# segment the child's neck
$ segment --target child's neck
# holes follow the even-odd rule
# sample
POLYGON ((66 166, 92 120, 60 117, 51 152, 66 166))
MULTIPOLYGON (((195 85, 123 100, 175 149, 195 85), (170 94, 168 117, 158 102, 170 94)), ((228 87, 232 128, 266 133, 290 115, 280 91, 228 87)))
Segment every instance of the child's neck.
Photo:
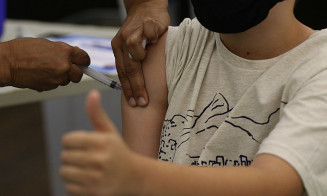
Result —
POLYGON ((256 60, 269 59, 280 55, 290 50, 305 41, 314 31, 299 22, 294 16, 291 10, 293 9, 292 5, 287 5, 287 1, 283 1, 286 3, 278 3, 270 12, 270 13, 266 19, 258 25, 244 32, 235 34, 220 34, 221 40, 228 49, 235 54, 241 57, 252 60, 256 60))

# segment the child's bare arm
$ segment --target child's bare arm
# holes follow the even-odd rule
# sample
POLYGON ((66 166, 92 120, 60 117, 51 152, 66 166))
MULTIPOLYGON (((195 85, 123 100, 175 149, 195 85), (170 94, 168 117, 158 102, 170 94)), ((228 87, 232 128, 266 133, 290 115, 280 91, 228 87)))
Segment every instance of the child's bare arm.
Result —
POLYGON ((130 107, 122 92, 122 99, 123 133, 124 139, 127 143, 134 151, 150 157, 157 157, 160 139, 161 130, 167 107, 167 90, 165 68, 166 68, 165 63, 166 63, 165 56, 165 46, 166 34, 159 39, 159 41, 155 44, 149 45, 147 49, 147 54, 145 59, 142 64, 142 67, 146 86, 149 97, 149 104, 145 107, 130 107))
POLYGON ((143 173, 142 179, 146 179, 142 183, 142 195, 147 195, 164 196, 168 195, 173 196, 191 196, 204 195, 208 196, 214 195, 239 196, 241 195, 248 196, 301 196, 304 190, 302 182, 299 176, 292 166, 278 157, 268 154, 260 154, 254 161, 250 167, 203 167, 183 166, 154 160, 142 161, 143 173))
POLYGON ((62 154, 61 158, 63 162, 63 166, 60 171, 61 176, 67 181, 66 189, 71 195, 78 196, 84 195, 93 196, 117 196, 121 195, 150 196, 209 196, 213 195, 236 196, 300 196, 304 189, 300 177, 292 166, 282 159, 270 154, 261 154, 255 158, 251 166, 247 167, 200 167, 184 166, 160 161, 145 157, 131 151, 125 144, 118 133, 116 129, 104 112, 100 104, 99 94, 95 92, 91 92, 88 97, 87 102, 88 113, 96 131, 77 131, 66 134, 63 139, 63 145, 65 149, 62 154))

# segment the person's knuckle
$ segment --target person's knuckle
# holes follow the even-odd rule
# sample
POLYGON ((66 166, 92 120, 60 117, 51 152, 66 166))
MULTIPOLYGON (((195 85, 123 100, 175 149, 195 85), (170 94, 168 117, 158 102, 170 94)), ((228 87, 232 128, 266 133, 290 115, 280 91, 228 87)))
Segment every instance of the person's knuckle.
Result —
POLYGON ((131 35, 131 34, 134 32, 128 29, 125 29, 121 31, 121 38, 126 41, 128 40, 126 39, 129 39, 131 35))
POLYGON ((54 83, 54 84, 58 84, 59 85, 68 81, 69 80, 68 75, 68 73, 64 72, 62 72, 62 74, 55 78, 54 83))
POLYGON ((111 45, 113 49, 117 49, 120 48, 121 44, 121 40, 116 36, 111 40, 111 45))
POLYGON ((65 52, 73 50, 72 49, 72 47, 66 43, 59 41, 54 43, 56 44, 56 46, 61 50, 65 52))
POLYGON ((129 47, 133 47, 137 45, 138 43, 138 38, 136 37, 131 37, 127 38, 126 42, 126 46, 129 47))
POLYGON ((136 76, 140 71, 141 70, 137 67, 132 65, 127 65, 129 66, 125 66, 125 74, 128 76, 136 76))
POLYGON ((120 82, 123 83, 127 81, 128 81, 128 79, 126 75, 126 73, 124 69, 120 68, 117 67, 117 72, 120 82))
POLYGON ((123 77, 125 74, 125 69, 124 71, 125 67, 125 64, 118 64, 116 65, 117 73, 122 75, 123 77))
POLYGON ((105 168, 106 162, 106 155, 101 155, 95 154, 97 155, 93 155, 89 160, 89 164, 94 167, 98 169, 103 170, 105 168))
POLYGON ((68 168, 64 166, 60 168, 59 171, 59 175, 63 178, 65 178, 69 173, 68 169, 66 169, 68 168))
POLYGON ((98 168, 99 161, 97 157, 97 155, 96 157, 93 153, 93 155, 91 155, 86 159, 86 163, 88 166, 98 168))
POLYGON ((60 160, 64 163, 68 161, 67 160, 69 156, 67 156, 67 152, 61 152, 60 156, 60 160))
POLYGON ((58 65, 52 68, 52 74, 55 76, 60 76, 67 75, 69 73, 70 69, 70 64, 67 62, 64 61, 62 62, 58 65))
POLYGON ((58 87, 61 83, 63 83, 64 80, 60 77, 55 77, 51 79, 49 84, 47 86, 45 90, 47 91, 48 90, 54 89, 58 87))
POLYGON ((155 20, 151 17, 147 16, 144 20, 144 23, 147 24, 154 24, 155 22, 155 20))

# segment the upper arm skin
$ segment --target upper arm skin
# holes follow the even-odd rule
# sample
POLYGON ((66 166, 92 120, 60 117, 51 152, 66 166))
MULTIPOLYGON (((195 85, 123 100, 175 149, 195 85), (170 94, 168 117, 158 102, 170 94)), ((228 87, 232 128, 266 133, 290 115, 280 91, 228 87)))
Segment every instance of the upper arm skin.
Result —
POLYGON ((142 67, 145 83, 149 98, 149 104, 145 107, 132 107, 128 105, 123 93, 121 101, 122 107, 122 114, 123 136, 124 139, 131 149, 136 152, 150 157, 157 158, 160 140, 161 131, 168 104, 167 102, 168 92, 166 80, 166 69, 165 46, 167 32, 159 40, 156 44, 149 45, 147 48, 147 53, 145 59, 142 63, 142 67))
POLYGON ((262 188, 267 192, 267 195, 279 193, 277 194, 281 195, 292 195, 296 196, 301 195, 304 191, 304 186, 301 179, 299 175, 296 171, 289 163, 278 157, 274 155, 270 154, 259 154, 254 160, 250 167, 257 169, 262 171, 260 172, 266 173, 266 177, 270 183, 275 183, 273 184, 262 184, 262 188), (274 190, 277 189, 279 190, 274 190))

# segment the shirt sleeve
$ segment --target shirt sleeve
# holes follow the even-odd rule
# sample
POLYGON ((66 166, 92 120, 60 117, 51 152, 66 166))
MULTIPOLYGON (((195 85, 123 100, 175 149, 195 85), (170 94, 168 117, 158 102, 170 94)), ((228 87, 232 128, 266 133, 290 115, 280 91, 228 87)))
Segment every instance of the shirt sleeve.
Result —
POLYGON ((210 31, 206 29, 198 22, 196 18, 191 20, 191 19, 186 18, 179 26, 175 27, 169 27, 166 42, 165 55, 166 53, 166 75, 168 91, 169 92, 168 99, 169 100, 173 91, 184 71, 188 66, 192 66, 191 60, 193 56, 199 56, 197 54, 202 50, 206 43, 206 40, 210 31))
POLYGON ((281 112, 280 120, 274 129, 266 139, 264 140, 259 149, 258 154, 263 153, 267 153, 275 155, 283 159, 293 166, 300 176, 305 187, 306 191, 309 196, 322 196, 327 195, 327 70, 323 70, 313 76, 302 85, 291 100, 287 103, 281 112))

